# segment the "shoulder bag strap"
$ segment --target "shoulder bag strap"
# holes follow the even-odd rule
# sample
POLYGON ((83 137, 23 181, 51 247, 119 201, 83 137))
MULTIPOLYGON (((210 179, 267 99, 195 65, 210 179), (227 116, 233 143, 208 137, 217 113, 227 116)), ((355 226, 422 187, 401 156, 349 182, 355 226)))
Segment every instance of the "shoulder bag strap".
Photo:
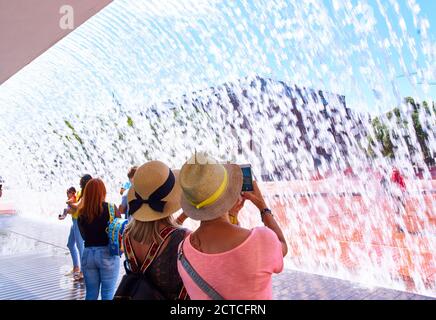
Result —
POLYGON ((112 204, 107 203, 109 215, 109 218, 108 225, 105 230, 109 237, 110 239, 110 235, 113 231, 113 226, 111 225, 113 220, 114 220, 114 208, 110 205, 112 204))
POLYGON ((213 300, 224 300, 224 298, 213 288, 198 274, 189 262, 184 254, 183 249, 184 241, 186 240, 183 240, 179 248, 178 257, 179 260, 187 273, 192 279, 197 286, 213 300))
POLYGON ((173 227, 165 227, 165 228, 161 230, 160 235, 163 239, 158 245, 155 241, 150 247, 149 250, 145 259, 140 269, 140 273, 144 273, 149 266, 153 261, 162 246, 165 242, 165 240, 177 229, 173 227))
POLYGON ((115 212, 114 205, 109 203, 107 203, 108 207, 109 215, 109 223, 112 223, 115 218, 115 212))
POLYGON ((123 238, 126 260, 128 260, 131 270, 133 273, 137 273, 139 268, 136 258, 136 257, 133 251, 131 243, 130 238, 127 232, 125 232, 123 238))
POLYGON ((178 297, 178 300, 188 300, 189 297, 186 289, 184 285, 182 285, 182 287, 178 297))
POLYGON ((109 237, 115 244, 115 245, 119 246, 119 232, 122 226, 120 223, 118 223, 114 225, 112 224, 116 217, 115 216, 115 205, 113 204, 108 203, 109 219, 109 225, 107 229, 107 234, 108 232, 109 237))

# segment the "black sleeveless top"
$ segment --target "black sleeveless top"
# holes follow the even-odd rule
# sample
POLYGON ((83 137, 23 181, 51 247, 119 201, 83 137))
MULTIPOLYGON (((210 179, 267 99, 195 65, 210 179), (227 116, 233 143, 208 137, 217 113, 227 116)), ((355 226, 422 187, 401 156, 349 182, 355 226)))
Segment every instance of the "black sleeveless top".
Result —
POLYGON ((182 280, 178 272, 177 265, 177 256, 178 246, 185 237, 188 230, 183 228, 178 228, 172 233, 166 241, 169 241, 167 245, 154 260, 151 265, 147 268, 146 273, 155 286, 165 295, 167 299, 172 300, 177 299, 183 286, 182 280))
POLYGON ((79 215, 78 220, 78 224, 80 232, 84 241, 84 247, 97 247, 108 246, 109 242, 108 233, 107 235, 106 228, 108 227, 109 217, 108 203, 104 202, 103 205, 103 212, 90 223, 88 223, 87 219, 83 215, 79 215))

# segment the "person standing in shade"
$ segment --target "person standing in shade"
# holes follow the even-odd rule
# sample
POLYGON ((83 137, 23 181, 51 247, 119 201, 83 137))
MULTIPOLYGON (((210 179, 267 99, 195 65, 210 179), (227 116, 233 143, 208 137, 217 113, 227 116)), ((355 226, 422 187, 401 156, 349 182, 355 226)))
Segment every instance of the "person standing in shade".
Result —
MULTIPOLYGON (((105 201, 106 197, 106 189, 102 180, 98 179, 91 179, 85 187, 82 200, 79 206, 79 212, 78 223, 84 242, 85 247, 82 258, 82 268, 85 280, 86 294, 86 300, 97 300, 100 292, 102 300, 109 300, 113 299, 120 268, 120 257, 115 255, 111 255, 109 249, 109 238, 106 230, 110 221, 109 204, 105 201)), ((121 217, 116 207, 115 208, 115 217, 121 217)))
POLYGON ((182 189, 181 206, 185 214, 190 218, 201 222, 199 228, 187 237, 179 247, 178 270, 189 295, 191 299, 214 299, 218 295, 224 299, 243 299, 247 300, 272 299, 272 274, 281 272, 284 264, 283 258, 287 253, 287 245, 283 234, 272 213, 268 208, 262 195, 255 181, 253 181, 254 191, 241 193, 243 181, 241 168, 234 164, 220 164, 203 153, 196 153, 180 170, 180 184, 182 189), (251 229, 245 229, 230 221, 229 213, 234 216, 246 200, 250 201, 258 208, 264 226, 251 229), (204 280, 199 282, 198 275, 204 280))

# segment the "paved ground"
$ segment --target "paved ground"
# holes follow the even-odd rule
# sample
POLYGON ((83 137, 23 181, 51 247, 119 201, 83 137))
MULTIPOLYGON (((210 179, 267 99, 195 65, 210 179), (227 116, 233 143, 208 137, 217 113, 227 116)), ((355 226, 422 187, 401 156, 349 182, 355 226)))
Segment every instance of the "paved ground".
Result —
MULTIPOLYGON (((14 218, 0 217, 0 242, 2 250, 0 254, 0 300, 14 300, 18 299, 33 300, 68 300, 84 298, 84 288, 83 283, 72 281, 71 276, 64 276, 71 268, 71 259, 65 245, 68 232, 68 222, 64 222, 62 226, 38 223, 21 218, 14 218)), ((366 288, 356 283, 292 270, 286 270, 280 274, 273 277, 273 283, 274 299, 281 300, 361 300, 365 299, 380 300, 428 300, 433 298, 400 291, 381 288, 366 288)))
POLYGON ((69 256, 58 254, 54 254, 47 252, 40 252, 34 254, 30 253, 23 255, 4 257, 0 258, 0 300, 75 300, 84 298, 84 283, 74 282, 71 276, 63 276, 71 267, 69 256))
POLYGON ((286 270, 280 274, 273 277, 273 285, 274 299, 279 300, 436 300, 435 298, 419 295, 412 293, 382 288, 368 288, 356 283, 329 277, 289 270, 286 270))

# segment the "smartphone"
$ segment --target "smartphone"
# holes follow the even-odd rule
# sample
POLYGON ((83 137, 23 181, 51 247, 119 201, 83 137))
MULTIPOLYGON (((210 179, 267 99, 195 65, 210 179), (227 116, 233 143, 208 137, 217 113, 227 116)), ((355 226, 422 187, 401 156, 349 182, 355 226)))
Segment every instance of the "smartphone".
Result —
POLYGON ((246 192, 247 191, 254 191, 253 184, 253 180, 251 166, 252 165, 246 164, 242 165, 240 165, 240 167, 242 171, 243 176, 243 180, 242 191, 246 192))

